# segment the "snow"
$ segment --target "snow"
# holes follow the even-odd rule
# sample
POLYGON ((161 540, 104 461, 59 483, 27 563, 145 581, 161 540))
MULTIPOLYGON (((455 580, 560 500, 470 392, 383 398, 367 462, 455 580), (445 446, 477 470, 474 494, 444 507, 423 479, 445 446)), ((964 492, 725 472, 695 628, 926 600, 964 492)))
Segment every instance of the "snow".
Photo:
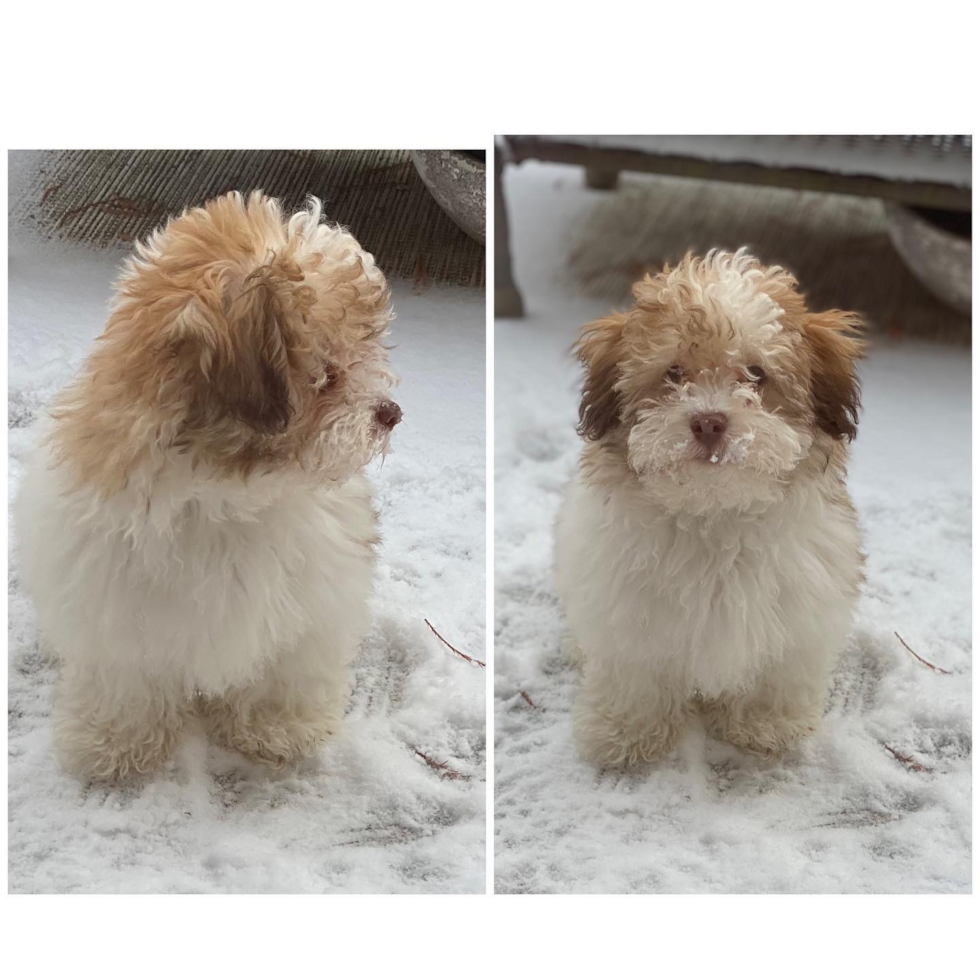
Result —
MULTIPOLYGON (((484 297, 482 291, 433 287, 421 295, 396 285, 393 363, 403 378, 397 397, 406 414, 393 439, 394 452, 369 471, 377 487, 383 541, 371 632, 355 663, 355 688, 342 733, 305 764, 278 774, 208 742, 198 730, 186 737, 168 771, 117 788, 82 784, 60 770, 53 757, 50 709, 56 669, 39 655, 32 605, 19 587, 17 558, 12 535, 9 604, 9 889, 14 892, 403 892, 480 892, 485 889, 485 671, 450 652, 423 623, 425 617, 456 647, 485 661, 485 500, 484 297), (460 779, 443 776, 417 753, 460 773, 460 779)), ((12 240, 9 279, 10 493, 15 491, 38 411, 70 376, 101 329, 119 254, 12 240)))
POLYGON ((632 774, 597 770, 575 757, 569 715, 579 681, 558 648, 563 623, 551 574, 552 524, 564 485, 573 471, 580 445, 575 433, 578 373, 567 352, 578 325, 608 311, 607 305, 578 297, 562 265, 571 224, 592 199, 575 170, 527 163, 506 173, 516 271, 530 315, 524 320, 495 322, 495 889, 503 893, 760 892, 964 893, 971 890, 971 553, 970 358, 967 349, 879 339, 862 369, 865 407, 853 453, 849 485, 860 516, 868 558, 867 582, 852 635, 834 680, 823 727, 798 750, 777 762, 758 760, 692 729, 674 756, 649 770, 632 774), (901 646, 896 630, 915 651, 949 674, 929 670, 901 646), (927 768, 918 772, 889 749, 927 768))

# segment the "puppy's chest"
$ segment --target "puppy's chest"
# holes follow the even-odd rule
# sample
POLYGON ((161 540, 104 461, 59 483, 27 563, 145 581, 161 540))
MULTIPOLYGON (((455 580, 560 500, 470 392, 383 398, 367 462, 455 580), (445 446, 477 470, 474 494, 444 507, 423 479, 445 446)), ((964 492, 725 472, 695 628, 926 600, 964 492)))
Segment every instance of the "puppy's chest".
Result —
POLYGON ((746 616, 751 615, 764 623, 770 616, 775 617, 798 564, 792 553, 799 550, 798 544, 780 548, 767 541, 757 528, 739 533, 705 534, 681 528, 669 522, 660 527, 639 533, 624 529, 627 542, 622 553, 621 573, 625 587, 617 593, 630 597, 631 615, 653 626, 659 633, 670 634, 677 646, 688 640, 696 644, 728 637, 732 642, 745 631, 746 616))
POLYGON ((756 526, 723 532, 713 530, 707 533, 666 522, 661 526, 636 534, 627 530, 630 577, 653 594, 674 602, 696 598, 702 602, 721 599, 727 593, 734 593, 760 601, 775 601, 779 593, 778 583, 799 564, 804 548, 801 541, 790 541, 777 544, 763 528, 756 526))
POLYGON ((618 615, 638 626, 657 656, 678 657, 702 682, 711 686, 717 680, 734 678, 761 666, 767 658, 779 657, 819 605, 839 593, 833 569, 811 535, 793 523, 769 523, 763 520, 733 522, 727 526, 702 527, 669 521, 641 529, 624 524, 620 587, 613 588, 618 615))
POLYGON ((265 600, 275 603, 291 596, 299 600, 307 593, 321 601, 334 590, 343 591, 344 584, 372 564, 375 539, 374 519, 369 506, 308 497, 292 498, 265 509, 252 519, 215 522, 193 512, 185 514, 174 536, 172 560, 185 570, 187 584, 194 589, 224 586, 225 591, 245 593, 256 605, 265 600))
MULTIPOLYGON (((310 630, 328 630, 366 601, 374 562, 375 520, 368 496, 349 498, 296 493, 247 518, 215 519, 215 515, 192 503, 176 516, 168 533, 151 537, 129 554, 126 571, 134 596, 145 597, 137 606, 145 633, 154 633, 167 620, 188 625, 188 646, 194 646, 193 635, 236 636, 242 646, 264 650, 291 643, 310 630)), ((170 628, 182 632, 182 624, 170 628)))

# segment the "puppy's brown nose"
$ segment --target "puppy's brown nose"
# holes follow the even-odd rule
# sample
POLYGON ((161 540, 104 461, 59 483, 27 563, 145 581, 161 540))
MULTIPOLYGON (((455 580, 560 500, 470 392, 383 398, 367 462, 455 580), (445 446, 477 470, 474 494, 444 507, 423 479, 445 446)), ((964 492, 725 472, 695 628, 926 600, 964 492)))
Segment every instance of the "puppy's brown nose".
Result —
POLYGON ((705 413, 691 416, 690 425, 695 440, 707 449, 712 449, 719 443, 727 430, 728 422, 727 415, 720 413, 705 413))
POLYGON ((385 401, 380 404, 376 410, 376 419, 378 423, 386 428, 391 429, 402 419, 402 411, 399 405, 391 401, 385 401))

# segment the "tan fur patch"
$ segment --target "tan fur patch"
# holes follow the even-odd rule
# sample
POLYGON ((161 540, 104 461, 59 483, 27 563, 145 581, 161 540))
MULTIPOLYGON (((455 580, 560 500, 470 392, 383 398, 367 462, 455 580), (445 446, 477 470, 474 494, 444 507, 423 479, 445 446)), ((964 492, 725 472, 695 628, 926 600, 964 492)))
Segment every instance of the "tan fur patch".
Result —
POLYGON ((180 215, 139 244, 118 282, 111 318, 76 382, 58 399, 51 413, 55 421, 51 437, 58 457, 69 464, 77 479, 110 494, 123 489, 137 465, 174 448, 227 473, 246 475, 255 468, 289 461, 315 468, 325 426, 345 423, 354 406, 367 404, 375 388, 393 381, 380 340, 392 316, 385 279, 350 234, 321 223, 318 203, 286 220, 277 202, 256 191, 246 201, 236 192, 180 215))

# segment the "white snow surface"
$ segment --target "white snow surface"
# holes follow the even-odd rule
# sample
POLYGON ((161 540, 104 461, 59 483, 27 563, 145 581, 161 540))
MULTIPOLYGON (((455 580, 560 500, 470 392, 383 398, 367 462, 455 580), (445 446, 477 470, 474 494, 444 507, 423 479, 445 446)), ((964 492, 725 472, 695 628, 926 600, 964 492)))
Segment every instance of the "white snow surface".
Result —
POLYGON ((865 408, 853 450, 849 482, 863 528, 868 578, 853 631, 835 676, 823 727, 800 748, 779 761, 762 761, 692 729, 670 759, 641 773, 599 771, 576 758, 569 715, 579 680, 558 649, 563 624, 551 571, 553 518, 581 448, 575 430, 579 374, 567 352, 578 326, 607 311, 604 305, 579 298, 561 266, 570 224, 597 192, 582 190, 580 171, 527 163, 506 173, 516 270, 530 316, 523 320, 495 322, 496 421, 495 426, 495 889, 503 893, 622 892, 713 893, 963 893, 971 890, 971 371, 969 350, 880 339, 862 367, 865 408), (919 655, 950 672, 942 675, 917 662, 894 637, 896 630, 919 655), (897 759, 887 746, 925 768, 919 771, 897 759))
MULTIPOLYGON (((116 787, 82 784, 59 769, 54 757, 50 716, 56 668, 40 655, 32 605, 19 586, 16 544, 11 534, 9 601, 9 889, 13 892, 124 893, 479 892, 485 889, 485 671, 453 654, 427 629, 425 617, 457 648, 485 661, 485 327, 483 291, 433 287, 421 295, 396 285, 392 361, 403 380, 396 396, 405 413, 388 458, 368 470, 377 488, 383 542, 373 604, 373 626, 354 665, 354 691, 346 722, 338 736, 304 765, 279 773, 209 743, 199 730, 188 734, 167 771, 116 787), (455 779, 430 766, 418 753, 460 774, 455 779)), ((67 382, 101 329, 120 254, 12 241, 9 269, 9 490, 12 496, 34 435, 33 421, 49 398, 67 382)))

